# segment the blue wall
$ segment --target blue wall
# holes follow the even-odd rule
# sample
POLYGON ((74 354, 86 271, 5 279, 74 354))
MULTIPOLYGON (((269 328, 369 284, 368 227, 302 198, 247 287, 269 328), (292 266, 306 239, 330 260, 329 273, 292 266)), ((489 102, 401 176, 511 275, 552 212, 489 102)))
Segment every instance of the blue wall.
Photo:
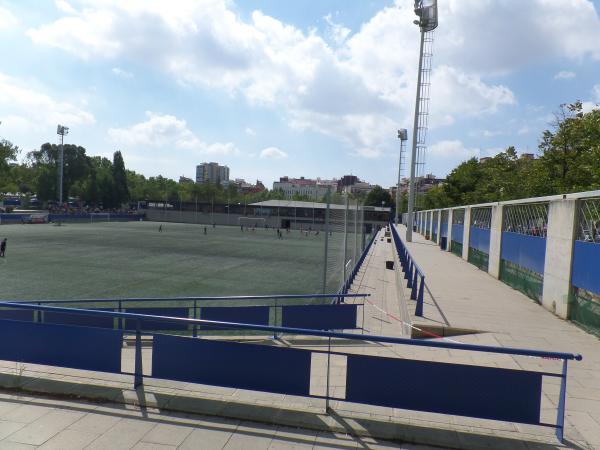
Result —
POLYGON ((469 247, 473 248, 482 252, 489 254, 490 240, 490 229, 483 229, 474 227, 470 227, 469 243, 469 247))
POLYGON ((572 285, 576 287, 585 289, 594 293, 600 294, 600 244, 580 241, 575 241, 574 248, 572 270, 572 285))
POLYGON ((447 221, 442 221, 441 225, 440 232, 441 237, 447 237, 448 235, 448 226, 447 221))
POLYGON ((464 228, 463 224, 452 224, 452 238, 451 236, 452 241, 463 244, 463 232, 464 228))
POLYGON ((545 238, 504 231, 502 233, 501 258, 537 273, 544 274, 544 269, 546 245, 546 240, 545 238))

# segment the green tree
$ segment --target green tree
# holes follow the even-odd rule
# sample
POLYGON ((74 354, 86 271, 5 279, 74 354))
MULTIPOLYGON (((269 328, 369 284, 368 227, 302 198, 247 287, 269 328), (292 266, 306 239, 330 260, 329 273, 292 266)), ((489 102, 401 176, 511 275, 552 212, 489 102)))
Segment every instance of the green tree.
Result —
POLYGON ((112 170, 113 184, 113 203, 115 206, 119 206, 128 201, 130 197, 127 181, 127 176, 122 155, 120 151, 115 151, 113 158, 112 170))
POLYGON ((381 207, 382 205, 386 207, 391 207, 393 202, 390 195, 388 191, 377 185, 370 191, 365 200, 365 206, 377 206, 381 207))

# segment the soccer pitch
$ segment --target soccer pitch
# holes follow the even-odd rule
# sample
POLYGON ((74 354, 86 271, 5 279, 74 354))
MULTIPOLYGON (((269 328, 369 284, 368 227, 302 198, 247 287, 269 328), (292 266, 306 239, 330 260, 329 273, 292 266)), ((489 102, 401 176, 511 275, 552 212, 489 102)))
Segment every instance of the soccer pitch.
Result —
POLYGON ((206 236, 203 225, 171 223, 163 224, 163 231, 159 233, 159 223, 151 222, 110 223, 47 225, 0 225, 0 238, 8 237, 7 257, 0 259, 0 298, 17 300, 134 297, 206 296, 320 293, 322 289, 324 234, 306 236, 298 231, 283 232, 283 239, 278 239, 275 229, 259 229, 241 232, 240 227, 208 226, 206 236))

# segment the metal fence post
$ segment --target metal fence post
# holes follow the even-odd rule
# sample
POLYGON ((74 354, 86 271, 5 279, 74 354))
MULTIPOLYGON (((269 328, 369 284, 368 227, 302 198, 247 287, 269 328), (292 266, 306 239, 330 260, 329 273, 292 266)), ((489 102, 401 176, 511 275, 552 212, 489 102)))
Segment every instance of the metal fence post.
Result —
POLYGON ((134 380, 134 388, 138 389, 137 388, 143 384, 142 354, 141 331, 141 323, 140 319, 137 319, 136 324, 136 330, 135 353, 135 357, 134 380))
POLYGON ((342 285, 344 286, 346 282, 347 271, 346 266, 347 268, 347 246, 348 222, 349 198, 347 194, 346 194, 344 214, 344 236, 343 243, 344 247, 343 256, 343 274, 342 285))
POLYGON ((412 285, 410 299, 412 300, 416 300, 417 298, 417 286, 418 278, 417 280, 418 275, 418 271, 415 265, 413 263, 414 276, 413 274, 412 281, 412 285))
MULTIPOLYGON (((193 318, 196 319, 198 318, 197 309, 197 300, 194 300, 193 307, 193 318)), ((193 325, 193 337, 197 337, 197 325, 195 322, 193 325)))
MULTIPOLYGON (((278 326, 277 320, 278 318, 278 308, 277 297, 275 297, 274 316, 274 326, 278 326)), ((277 339, 278 338, 276 330, 273 334, 273 339, 277 339)))
POLYGON ((328 256, 329 224, 330 212, 331 190, 330 185, 327 189, 327 195, 326 193, 327 201, 325 216, 325 232, 324 249, 323 280, 322 293, 325 294, 327 293, 327 276, 328 256))
POLYGON ((564 443, 564 421, 566 401, 566 392, 567 374, 567 370, 568 360, 564 358, 563 363, 561 383, 557 413, 557 421, 556 436, 558 440, 562 443, 564 443))
POLYGON ((330 412, 329 411, 329 402, 330 394, 329 396, 330 386, 330 367, 331 345, 331 337, 329 337, 328 340, 327 366, 326 387, 326 413, 330 412))
POLYGON ((415 315, 421 317, 423 316, 423 305, 424 287, 425 277, 421 274, 419 289, 417 298, 417 302, 415 311, 415 315))

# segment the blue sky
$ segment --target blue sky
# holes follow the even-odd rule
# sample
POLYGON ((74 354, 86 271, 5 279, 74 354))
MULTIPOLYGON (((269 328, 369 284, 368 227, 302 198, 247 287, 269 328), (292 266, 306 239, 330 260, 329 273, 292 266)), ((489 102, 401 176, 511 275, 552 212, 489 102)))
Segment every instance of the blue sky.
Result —
MULTIPOLYGON (((412 128, 419 32, 413 21, 412 0, 261 0, 172 0, 106 0, 0 1, 0 136, 29 151, 47 141, 57 142, 56 123, 71 127, 67 141, 86 147, 89 154, 110 156, 116 149, 122 150, 127 166, 146 175, 193 176, 196 163, 214 161, 229 165, 232 176, 268 183, 283 175, 330 178, 352 173, 370 182, 388 186, 396 181, 398 151, 397 128, 412 128)), ((600 101, 600 25, 598 0, 440 0, 440 25, 436 32, 433 62, 431 112, 426 171, 442 177, 466 157, 491 155, 513 144, 521 152, 535 152, 541 132, 548 127, 559 104, 581 99, 589 110, 600 101)))

